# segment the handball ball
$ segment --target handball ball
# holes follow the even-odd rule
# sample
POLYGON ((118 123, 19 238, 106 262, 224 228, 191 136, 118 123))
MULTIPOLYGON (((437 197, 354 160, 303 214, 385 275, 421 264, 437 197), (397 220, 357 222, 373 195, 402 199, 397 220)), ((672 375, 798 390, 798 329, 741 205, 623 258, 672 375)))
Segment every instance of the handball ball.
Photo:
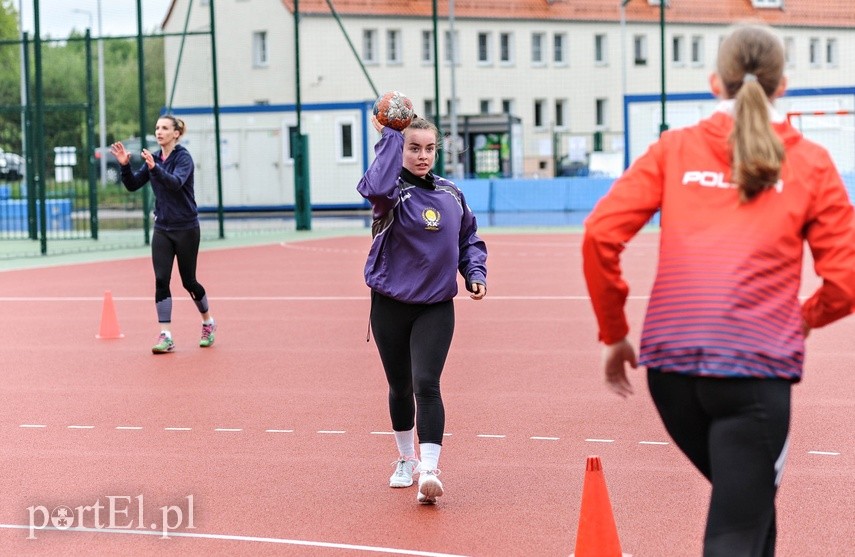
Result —
POLYGON ((414 111, 412 103, 408 97, 397 91, 390 91, 385 93, 375 101, 373 112, 380 124, 391 128, 400 131, 406 128, 411 122, 414 116, 414 111))

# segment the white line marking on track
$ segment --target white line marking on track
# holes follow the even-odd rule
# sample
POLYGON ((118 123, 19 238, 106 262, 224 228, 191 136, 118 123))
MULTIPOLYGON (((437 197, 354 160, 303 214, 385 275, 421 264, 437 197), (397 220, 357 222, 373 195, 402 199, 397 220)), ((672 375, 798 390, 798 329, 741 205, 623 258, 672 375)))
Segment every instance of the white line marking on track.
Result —
MULTIPOLYGON (((182 532, 169 532, 167 537, 174 537, 260 543, 328 548, 341 550, 416 556, 421 557, 465 557, 464 555, 371 546, 303 540, 222 534, 213 534, 182 532)), ((68 532, 75 532, 153 536, 163 537, 163 532, 159 530, 131 530, 104 528, 74 527, 63 529, 51 527, 35 529, 68 532)), ((30 530, 30 525, 10 524, 0 524, 0 528, 30 530)))
MULTIPOLYGON (((624 440, 620 442, 634 442, 640 445, 657 446, 668 446, 673 443, 663 441, 641 440, 637 441, 631 440, 624 440)), ((553 436, 529 436, 528 440, 541 441, 551 441, 556 442, 561 441, 563 437, 553 436)), ((808 450, 807 454, 822 456, 840 456, 842 452, 830 451, 808 450)), ((475 438, 490 439, 505 439, 510 438, 505 434, 485 434, 475 434, 475 438)), ((75 424, 64 427, 69 430, 88 430, 97 429, 97 425, 81 425, 75 424)), ((27 423, 17 425, 21 429, 48 429, 48 424, 32 424, 27 423)), ((332 435, 346 435, 349 431, 343 430, 317 430, 315 434, 332 435)), ((584 442, 595 443, 618 443, 617 439, 593 438, 585 438, 584 442)), ((216 432, 231 432, 235 433, 247 431, 247 428, 233 428, 217 427, 212 429, 216 432)), ((143 430, 144 426, 136 426, 120 425, 114 426, 114 430, 143 430)), ((193 427, 164 427, 163 431, 194 431, 193 427)), ((267 433, 295 433, 295 429, 274 429, 263 429, 267 433)), ((394 435, 393 431, 368 431, 369 435, 388 436, 394 435)), ((442 437, 451 437, 453 433, 445 432, 442 437)), ((200 431, 212 431, 203 427, 200 431)), ((358 431, 349 435, 360 435, 358 431)), ((511 438, 517 439, 519 438, 511 435, 511 438)), ((249 431, 255 431, 252 427, 249 431)))
MULTIPOLYGON (((363 296, 218 296, 216 300, 224 302, 297 302, 329 301, 333 302, 350 301, 370 301, 369 295, 363 296)), ((81 296, 0 296, 0 302, 102 302, 103 297, 81 296)), ((520 295, 509 295, 505 296, 497 295, 489 299, 494 301, 587 301, 591 298, 586 295, 534 296, 520 295)), ((113 301, 132 302, 151 302, 151 297, 129 296, 114 296, 113 301)), ((649 296, 640 295, 628 296, 628 300, 648 300, 649 296)), ((173 297, 174 300, 192 300, 188 297, 173 297)), ((461 294, 459 298, 464 299, 468 298, 468 294, 461 294)))

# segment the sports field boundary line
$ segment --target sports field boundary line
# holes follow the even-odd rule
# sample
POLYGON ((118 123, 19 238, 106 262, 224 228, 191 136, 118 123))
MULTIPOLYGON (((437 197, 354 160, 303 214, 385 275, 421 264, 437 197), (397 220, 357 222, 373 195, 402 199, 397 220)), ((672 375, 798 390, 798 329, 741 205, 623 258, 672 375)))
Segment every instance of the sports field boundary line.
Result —
MULTIPOLYGON (((308 301, 370 301, 370 296, 367 290, 365 295, 357 296, 216 296, 211 299, 218 302, 233 301, 243 302, 308 301)), ((102 302, 104 296, 0 296, 0 302, 102 302)), ((495 301, 589 301, 590 297, 586 295, 548 296, 508 296, 496 295, 484 300, 495 301)), ((114 301, 137 302, 152 302, 152 296, 112 296, 114 301)), ((649 296, 629 296, 628 300, 648 300, 649 296)), ((190 301, 192 298, 186 297, 173 297, 173 300, 182 301, 190 301)), ((468 300, 468 294, 461 294, 455 299, 468 300)))
MULTIPOLYGON (((356 551, 425 557, 466 557, 465 555, 382 547, 306 540, 225 534, 214 534, 183 532, 167 532, 167 538, 175 537, 272 544, 337 549, 352 551, 356 551)), ((44 527, 42 528, 33 528, 34 531, 50 531, 139 535, 157 536, 163 538, 164 534, 160 529, 154 530, 133 530, 109 528, 73 527, 64 529, 52 527, 44 527)), ((10 524, 0 524, 0 528, 30 530, 30 525, 10 524)))

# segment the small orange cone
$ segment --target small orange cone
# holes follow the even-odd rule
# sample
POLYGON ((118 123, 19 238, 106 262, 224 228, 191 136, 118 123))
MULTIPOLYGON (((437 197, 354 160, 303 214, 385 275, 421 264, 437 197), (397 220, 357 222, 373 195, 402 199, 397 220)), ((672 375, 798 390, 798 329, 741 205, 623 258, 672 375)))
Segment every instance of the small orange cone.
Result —
POLYGON ((615 522, 607 490, 601 461, 599 456, 589 456, 587 460, 578 528, 575 549, 574 557, 625 557, 622 552, 615 522))
POLYGON ((123 338, 124 336, 121 332, 118 322, 115 308, 111 292, 107 290, 104 295, 101 320, 99 332, 95 337, 99 339, 110 339, 123 338))

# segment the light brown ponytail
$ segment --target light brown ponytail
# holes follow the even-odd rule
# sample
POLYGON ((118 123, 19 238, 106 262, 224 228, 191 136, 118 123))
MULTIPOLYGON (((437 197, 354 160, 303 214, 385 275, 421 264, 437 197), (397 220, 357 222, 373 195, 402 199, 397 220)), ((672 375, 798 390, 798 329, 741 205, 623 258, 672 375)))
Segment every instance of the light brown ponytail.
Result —
POLYGON ((742 202, 747 202, 774 185, 778 181, 784 156, 783 145, 771 127, 768 106, 783 77, 784 53, 782 44, 768 28, 758 25, 742 25, 731 33, 722 43, 718 53, 717 70, 727 98, 735 98, 734 126, 730 138, 732 149, 732 181, 738 185, 742 202))

